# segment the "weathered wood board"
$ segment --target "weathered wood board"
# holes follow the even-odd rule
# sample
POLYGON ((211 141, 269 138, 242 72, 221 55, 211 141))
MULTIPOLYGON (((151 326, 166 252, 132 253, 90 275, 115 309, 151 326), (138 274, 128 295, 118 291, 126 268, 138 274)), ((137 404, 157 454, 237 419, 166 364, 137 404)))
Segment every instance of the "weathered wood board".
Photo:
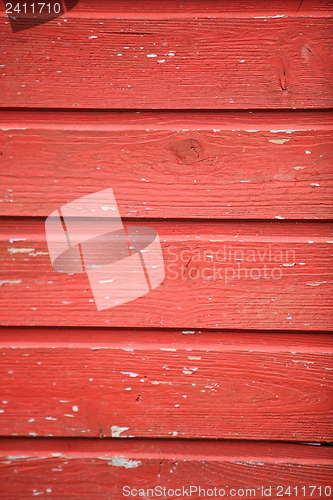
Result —
MULTIPOLYGON (((147 225, 156 229, 161 242, 165 268, 165 278, 162 284, 147 294, 128 303, 102 311, 97 311, 86 273, 71 275, 56 272, 52 267, 45 238, 44 220, 19 219, 3 221, 0 257, 3 263, 0 312, 2 325, 137 327, 239 329, 270 329, 323 331, 332 330, 332 225, 327 222, 232 222, 179 222, 147 221, 147 225)), ((125 226, 138 226, 138 222, 124 220, 125 226)))
POLYGON ((109 187, 113 188, 122 217, 145 218, 275 219, 319 219, 332 218, 333 186, 333 121, 331 112, 271 112, 267 111, 241 112, 148 112, 50 112, 0 112, 1 163, 0 214, 15 216, 47 216, 61 205, 80 197, 109 187))
POLYGON ((141 330, 136 331, 118 330, 29 329, 1 328, 0 333, 0 350, 2 387, 0 393, 0 434, 24 436, 132 437, 257 440, 327 442, 333 442, 332 415, 333 338, 328 334, 295 334, 260 332, 244 333, 236 332, 141 330))
POLYGON ((238 2, 227 2, 229 13, 223 10, 225 2, 217 7, 213 1, 207 10, 202 3, 184 10, 178 5, 177 10, 156 8, 149 13, 128 7, 128 3, 116 2, 118 9, 111 10, 82 0, 80 9, 75 8, 63 16, 35 28, 13 33, 3 5, 0 17, 0 31, 2 38, 2 64, 0 105, 4 107, 114 109, 164 109, 329 108, 333 105, 332 78, 332 41, 330 32, 332 7, 326 2, 310 2, 310 10, 296 2, 289 2, 289 7, 281 13, 282 2, 280 6, 267 7, 267 2, 260 2, 255 11, 253 1, 243 12, 238 2))

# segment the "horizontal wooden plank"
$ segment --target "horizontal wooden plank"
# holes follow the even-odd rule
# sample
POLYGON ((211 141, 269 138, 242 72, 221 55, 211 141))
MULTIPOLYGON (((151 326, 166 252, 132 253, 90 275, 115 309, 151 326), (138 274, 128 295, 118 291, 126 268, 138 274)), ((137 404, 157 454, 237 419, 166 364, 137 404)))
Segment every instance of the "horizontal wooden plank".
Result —
POLYGON ((296 334, 257 332, 249 333, 225 332, 121 331, 103 330, 21 329, 4 329, 0 329, 0 347, 2 387, 0 393, 0 432, 2 436, 39 436, 201 438, 245 439, 322 442, 333 442, 332 415, 333 337, 326 334, 296 334))
POLYGON ((210 497, 259 498, 286 496, 291 499, 330 498, 333 489, 332 476, 332 448, 273 443, 269 445, 258 443, 251 445, 247 443, 189 442, 180 441, 169 443, 157 440, 153 443, 148 441, 91 440, 87 441, 77 440, 8 440, 0 440, 1 458, 1 495, 8 500, 26 499, 39 495, 52 499, 81 500, 115 500, 135 496, 147 498, 206 498, 210 497), (154 497, 152 491, 156 487, 154 497))
POLYGON ((202 14, 203 12, 220 16, 242 16, 246 17, 255 13, 284 14, 287 16, 297 16, 310 14, 314 16, 319 15, 324 15, 329 16, 332 9, 332 4, 331 0, 293 0, 271 0, 268 2, 265 0, 240 0, 237 4, 232 0, 224 0, 223 4, 214 0, 205 0, 204 6, 200 0, 188 0, 182 4, 177 0, 169 0, 163 4, 154 0, 145 0, 141 2, 139 11, 136 3, 131 0, 113 0, 111 4, 108 0, 99 0, 97 5, 95 0, 81 0, 75 5, 75 0, 65 0, 65 11, 69 11, 73 10, 72 14, 79 15, 93 15, 100 12, 104 14, 118 14, 139 18, 142 13, 148 16, 156 16, 156 14, 168 16, 176 15, 183 15, 188 16, 202 14))
MULTIPOLYGON (((165 270, 165 279, 158 287, 141 297, 113 308, 97 311, 87 275, 58 273, 52 268, 45 237, 43 220, 21 220, 2 220, 0 257, 3 263, 0 312, 2 325, 145 327, 268 329, 325 331, 332 329, 332 224, 321 222, 214 222, 185 223, 162 221, 149 221, 148 225, 156 230, 161 241, 165 270)), ((87 252, 89 258, 96 259, 94 251, 91 247, 87 252)), ((125 226, 138 227, 138 222, 125 222, 125 226)))
POLYGON ((0 105, 6 107, 54 108, 149 109, 176 109, 305 108, 331 108, 333 103, 331 43, 330 34, 332 6, 320 1, 320 7, 327 5, 328 11, 319 8, 316 13, 292 1, 282 13, 260 11, 239 15, 240 5, 233 7, 231 15, 225 14, 221 6, 207 12, 202 5, 198 11, 176 11, 134 12, 124 12, 82 9, 73 9, 64 16, 34 28, 14 33, 3 9, 0 17, 3 51, 1 81, 2 91, 0 105))
POLYGON ((47 112, 0 112, 1 162, 0 215, 48 216, 51 212, 67 202, 106 187, 112 187, 122 216, 141 218, 153 217, 184 218, 251 218, 323 219, 332 217, 333 183, 332 161, 333 153, 332 113, 324 112, 157 112, 47 112))

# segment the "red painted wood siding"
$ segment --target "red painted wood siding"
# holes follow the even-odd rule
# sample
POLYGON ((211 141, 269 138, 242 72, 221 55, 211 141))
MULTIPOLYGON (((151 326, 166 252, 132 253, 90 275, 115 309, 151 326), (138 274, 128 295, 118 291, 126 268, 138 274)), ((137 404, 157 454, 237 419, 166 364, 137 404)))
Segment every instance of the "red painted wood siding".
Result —
MULTIPOLYGON (((332 289, 333 281, 331 261, 333 234, 333 225, 327 222, 299 222, 267 221, 262 222, 216 221, 187 222, 169 221, 149 221, 149 225, 158 231, 164 256, 166 277, 162 284, 148 294, 118 308, 97 312, 87 274, 69 275, 55 272, 51 265, 45 238, 44 220, 29 219, 9 219, 3 222, 3 236, 0 242, 0 255, 5 267, 2 286, 3 296, 0 307, 5 325, 141 327, 214 329, 241 328, 326 331, 332 327, 332 289)), ((128 226, 140 226, 141 222, 127 221, 128 226)))
POLYGON ((39 496, 54 500, 117 500, 125 497, 123 488, 178 487, 226 488, 226 497, 246 498, 241 489, 254 488, 256 498, 280 498, 280 492, 292 499, 333 498, 332 467, 332 325, 332 197, 332 2, 328 0, 187 1, 145 2, 80 0, 77 6, 59 18, 29 30, 12 33, 3 2, 0 6, 1 59, 0 126, 0 263, 0 497, 7 500, 24 500, 39 496), (112 187, 125 226, 149 225, 158 231, 166 268, 166 280, 149 294, 112 309, 97 312, 87 276, 56 273, 51 265, 45 234, 45 218, 71 200, 112 187))
POLYGON ((1 111, 0 116, 0 135, 2 142, 2 161, 7 163, 2 178, 0 195, 2 214, 13 216, 47 216, 55 209, 71 200, 112 185, 122 217, 140 218, 217 219, 331 219, 332 215, 333 182, 332 178, 333 136, 332 112, 319 111, 237 111, 198 111, 87 112, 1 111), (28 170, 29 175, 21 175, 28 170))
POLYGON ((305 3, 302 9, 295 1, 288 2, 288 8, 281 13, 263 1, 257 3, 257 12, 247 7, 243 8, 231 0, 228 14, 224 12, 223 3, 211 1, 207 10, 203 3, 196 2, 192 9, 185 9, 177 2, 177 7, 164 10, 155 6, 143 12, 136 8, 129 9, 129 2, 118 2, 118 9, 109 9, 109 2, 81 2, 81 7, 68 12, 65 17, 34 30, 18 32, 13 38, 9 30, 9 22, 4 12, 0 18, 4 50, 3 97, 0 102, 2 106, 50 108, 112 108, 175 109, 314 108, 331 108, 333 102, 331 40, 331 5, 323 1, 305 3))

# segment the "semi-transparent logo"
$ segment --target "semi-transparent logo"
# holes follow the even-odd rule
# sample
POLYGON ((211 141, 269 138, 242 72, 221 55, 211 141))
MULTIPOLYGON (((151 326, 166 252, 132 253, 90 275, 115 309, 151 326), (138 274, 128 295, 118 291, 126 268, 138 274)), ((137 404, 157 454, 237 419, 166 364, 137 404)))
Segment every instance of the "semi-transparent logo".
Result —
POLYGON ((77 199, 67 204, 50 214, 46 221, 45 225, 48 248, 52 266, 56 271, 70 274, 87 273, 98 311, 109 308, 128 302, 144 295, 155 288, 164 280, 165 272, 162 252, 158 235, 155 229, 150 227, 133 225, 124 226, 121 219, 112 189, 107 189, 77 199))

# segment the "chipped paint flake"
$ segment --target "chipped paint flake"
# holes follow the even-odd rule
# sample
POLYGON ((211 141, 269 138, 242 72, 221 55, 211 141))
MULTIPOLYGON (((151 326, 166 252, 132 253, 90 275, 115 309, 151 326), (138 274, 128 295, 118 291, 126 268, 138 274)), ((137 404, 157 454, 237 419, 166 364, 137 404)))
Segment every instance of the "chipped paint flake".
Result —
POLYGON ((324 281, 323 282, 307 283, 307 285, 312 286, 319 286, 328 282, 324 281))
POLYGON ((11 253, 27 253, 35 251, 35 248, 17 248, 11 247, 6 250, 10 252, 11 253))
POLYGON ((111 426, 111 433, 112 437, 124 437, 126 436, 121 436, 121 433, 127 430, 129 430, 129 428, 127 427, 111 426))
POLYGON ((289 141, 290 139, 288 138, 286 139, 272 139, 267 142, 269 142, 277 144, 284 144, 284 143, 289 141))
POLYGON ((116 209, 116 207, 112 206, 105 206, 107 205, 99 207, 104 211, 112 210, 115 211, 116 209))
POLYGON ((132 460, 121 457, 113 457, 109 463, 109 465, 111 465, 117 467, 123 467, 127 469, 134 468, 138 467, 141 463, 141 461, 139 460, 132 460))
POLYGON ((19 284, 23 281, 19 280, 3 280, 1 281, 0 282, 0 287, 4 284, 19 284))
POLYGON ((9 241, 11 244, 18 241, 26 241, 26 238, 12 238, 10 239, 9 240, 9 241))

